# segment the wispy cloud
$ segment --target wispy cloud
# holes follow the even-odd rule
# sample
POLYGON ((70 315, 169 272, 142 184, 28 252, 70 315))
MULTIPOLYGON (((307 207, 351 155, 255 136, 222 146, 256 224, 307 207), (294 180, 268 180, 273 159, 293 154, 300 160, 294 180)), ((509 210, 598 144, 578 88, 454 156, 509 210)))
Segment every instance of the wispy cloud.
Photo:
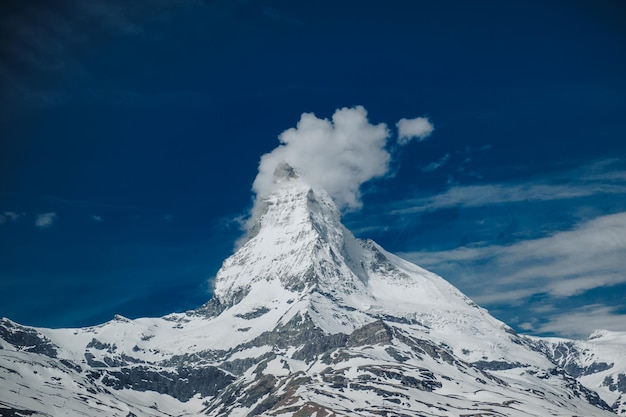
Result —
POLYGON ((3 214, 7 217, 12 221, 17 221, 20 217, 24 216, 24 213, 18 213, 10 211, 5 211, 3 214))
POLYGON ((49 213, 38 214, 35 221, 35 226, 41 229, 46 229, 51 227, 54 223, 56 219, 56 213, 52 212, 47 212, 49 213))
POLYGON ((430 163, 421 168, 422 172, 432 172, 440 168, 446 164, 450 158, 450 154, 447 154, 443 156, 443 157, 436 161, 430 163))
MULTIPOLYGON (((626 170, 614 168, 615 160, 606 160, 579 169, 560 173, 550 176, 545 180, 514 183, 504 183, 458 186, 454 186, 440 194, 402 201, 394 204, 391 214, 405 214, 451 208, 476 207, 498 205, 512 203, 546 201, 570 199, 605 194, 626 194, 626 170)), ((425 170, 434 170, 447 161, 445 156, 440 161, 427 165, 425 170)))
POLYGON ((489 184, 487 185, 457 186, 449 189, 444 193, 420 199, 410 200, 401 204, 406 206, 392 211, 396 214, 407 214, 421 211, 442 209, 456 207, 476 207, 509 203, 568 199, 600 194, 621 194, 626 193, 626 186, 605 184, 601 185, 561 185, 539 184, 489 184))
POLYGON ((0 214, 0 225, 10 222, 14 222, 18 220, 18 219, 26 214, 22 213, 18 213, 11 211, 5 211, 1 213, 0 214))

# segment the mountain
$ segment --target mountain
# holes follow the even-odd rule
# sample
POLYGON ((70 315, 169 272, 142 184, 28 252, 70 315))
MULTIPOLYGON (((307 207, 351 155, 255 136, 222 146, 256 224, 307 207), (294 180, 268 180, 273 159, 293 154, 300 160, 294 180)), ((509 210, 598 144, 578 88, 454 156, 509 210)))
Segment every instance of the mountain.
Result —
POLYGON ((611 407, 617 413, 621 415, 626 414, 626 333, 599 330, 592 333, 586 341, 575 341, 557 338, 531 338, 537 350, 541 351, 557 366, 565 371, 586 386, 594 389, 611 407))
POLYGON ((288 166, 280 165, 274 177, 275 189, 255 206, 255 223, 237 251, 224 262, 215 279, 214 297, 199 309, 158 318, 127 319, 120 316, 99 326, 74 329, 48 329, 23 326, 4 318, 0 322, 0 416, 55 416, 62 415, 111 416, 465 416, 609 416, 624 412, 626 335, 604 332, 585 342, 520 336, 440 277, 385 251, 373 241, 356 239, 340 222, 340 212, 325 191, 310 186, 288 166))

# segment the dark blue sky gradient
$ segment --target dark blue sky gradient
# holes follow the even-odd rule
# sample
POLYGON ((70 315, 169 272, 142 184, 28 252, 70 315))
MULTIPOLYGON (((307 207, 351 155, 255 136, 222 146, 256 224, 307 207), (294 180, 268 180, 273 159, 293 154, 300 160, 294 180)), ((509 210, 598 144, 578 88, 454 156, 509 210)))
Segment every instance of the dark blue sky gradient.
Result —
MULTIPOLYGON (((25 2, 10 0, 0 7, 0 210, 24 214, 0 225, 0 315, 27 324, 43 326, 80 326, 101 323, 117 313, 131 317, 165 314, 198 306, 210 297, 210 280, 240 233, 233 219, 244 214, 251 204, 251 189, 260 156, 276 147, 279 133, 295 125, 303 111, 329 118, 337 107, 364 105, 372 123, 393 124, 402 117, 428 116, 437 128, 431 139, 399 149, 389 146, 394 157, 393 176, 366 184, 363 211, 346 214, 345 221, 358 235, 374 238, 387 249, 398 252, 445 250, 472 244, 509 244, 566 229, 591 218, 624 211, 623 193, 593 194, 583 200, 470 208, 457 206, 398 216, 386 212, 402 202, 440 194, 454 186, 546 182, 578 186, 578 178, 567 175, 599 161, 623 161, 626 154, 626 8, 621 1, 344 1, 322 2, 265 1, 149 1, 25 2), (56 212, 54 225, 44 230, 34 227, 36 214, 56 212), (441 169, 424 173, 424 166, 449 155, 441 169)), ((582 298, 573 304, 559 301, 560 312, 585 302, 582 298)), ((463 280, 444 276, 464 291, 463 280)), ((504 320, 514 316, 494 305, 504 320)))

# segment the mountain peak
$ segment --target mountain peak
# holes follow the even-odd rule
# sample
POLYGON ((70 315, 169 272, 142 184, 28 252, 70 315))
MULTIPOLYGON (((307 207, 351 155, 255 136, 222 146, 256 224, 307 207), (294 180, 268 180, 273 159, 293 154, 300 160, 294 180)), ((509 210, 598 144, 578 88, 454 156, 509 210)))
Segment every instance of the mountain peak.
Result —
POLYGON ((319 262, 323 259, 328 259, 329 265, 349 257, 346 253, 346 238, 354 239, 341 224, 339 211, 329 195, 323 189, 315 189, 308 185, 288 164, 284 163, 276 168, 275 188, 268 194, 259 198, 256 209, 255 223, 249 232, 247 240, 232 256, 225 260, 216 277, 214 295, 224 305, 232 305, 245 296, 256 283, 262 281, 278 281, 285 288, 291 291, 309 291, 320 283, 318 278, 323 275, 319 270, 319 262))
POLYGON ((279 183, 293 179, 299 178, 300 177, 296 170, 290 165, 285 161, 283 161, 277 165, 273 175, 273 179, 274 183, 279 183))

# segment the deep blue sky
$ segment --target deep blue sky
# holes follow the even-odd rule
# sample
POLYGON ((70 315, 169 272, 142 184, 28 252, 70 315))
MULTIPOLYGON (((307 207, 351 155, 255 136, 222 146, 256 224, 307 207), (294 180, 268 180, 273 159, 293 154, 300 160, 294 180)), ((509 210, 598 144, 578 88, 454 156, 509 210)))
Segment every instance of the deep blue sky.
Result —
POLYGON ((278 146, 277 135, 295 125, 304 111, 328 119, 337 108, 364 105, 372 123, 387 123, 391 130, 401 117, 429 116, 436 130, 427 140, 393 150, 393 175, 364 184, 364 209, 344 215, 345 224, 358 236, 367 237, 446 278, 498 317, 521 331, 582 337, 597 326, 626 331, 626 66, 626 5, 620 1, 343 1, 321 2, 267 1, 6 1, 0 7, 0 315, 33 326, 80 326, 101 323, 117 313, 130 317, 161 315, 198 306, 210 298, 209 282, 241 233, 234 221, 251 207, 251 189, 260 156, 278 146))

